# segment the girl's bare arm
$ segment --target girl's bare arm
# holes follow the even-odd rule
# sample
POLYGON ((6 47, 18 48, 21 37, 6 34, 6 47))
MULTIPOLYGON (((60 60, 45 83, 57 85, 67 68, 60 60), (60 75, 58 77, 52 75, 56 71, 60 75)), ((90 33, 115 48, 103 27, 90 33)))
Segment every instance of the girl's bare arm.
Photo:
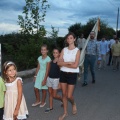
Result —
POLYGON ((57 63, 60 67, 63 66, 71 64, 74 64, 71 62, 64 62, 63 57, 64 52, 63 49, 60 55, 59 59, 57 63))
POLYGON ((17 102, 13 115, 15 119, 18 115, 18 111, 19 113, 20 106, 22 99, 22 84, 21 80, 17 80, 18 96, 17 101, 17 102))
POLYGON ((40 68, 40 65, 38 61, 38 64, 36 70, 34 77, 33 82, 35 82, 37 74, 40 68))
POLYGON ((75 62, 72 64, 63 65, 66 67, 71 68, 77 69, 76 68, 78 67, 80 59, 80 50, 78 50, 76 56, 75 62))
POLYGON ((36 69, 35 76, 36 76, 40 68, 40 66, 39 61, 36 69))
POLYGON ((47 78, 49 73, 50 67, 50 62, 48 62, 46 66, 46 71, 44 79, 42 83, 43 86, 46 85, 47 78))

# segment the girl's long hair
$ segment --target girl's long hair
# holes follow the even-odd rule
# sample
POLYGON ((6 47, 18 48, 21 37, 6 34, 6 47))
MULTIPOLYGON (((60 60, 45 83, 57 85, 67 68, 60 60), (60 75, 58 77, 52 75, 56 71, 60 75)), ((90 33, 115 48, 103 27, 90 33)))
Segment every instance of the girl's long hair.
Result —
POLYGON ((72 35, 75 40, 74 43, 75 46, 77 46, 77 43, 75 34, 73 32, 69 32, 65 37, 65 46, 66 46, 70 45, 67 43, 67 40, 68 36, 72 35))

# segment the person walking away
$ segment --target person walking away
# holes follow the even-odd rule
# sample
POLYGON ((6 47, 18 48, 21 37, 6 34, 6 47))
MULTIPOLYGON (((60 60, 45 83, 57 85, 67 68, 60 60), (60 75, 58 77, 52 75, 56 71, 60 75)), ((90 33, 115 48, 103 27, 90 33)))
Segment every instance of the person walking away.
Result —
POLYGON ((101 45, 97 44, 97 40, 94 39, 95 35, 95 33, 93 30, 90 34, 90 40, 88 42, 86 49, 86 51, 84 63, 84 81, 82 85, 83 86, 89 85, 88 84, 88 79, 87 81, 88 73, 88 69, 90 65, 90 69, 92 77, 92 83, 95 83, 96 78, 95 77, 95 65, 97 54, 99 59, 100 56, 101 58, 100 51, 100 46, 101 45))
POLYGON ((35 103, 32 104, 33 107, 39 105, 41 106, 39 107, 44 107, 46 104, 45 99, 46 101, 46 96, 48 87, 46 85, 47 78, 49 73, 50 63, 51 59, 50 58, 47 54, 48 53, 48 49, 47 45, 42 45, 41 48, 41 54, 43 54, 39 57, 38 58, 38 65, 35 73, 34 80, 35 81, 34 88, 35 95, 36 99, 35 103), (39 90, 42 90, 42 100, 40 100, 40 95, 39 90))
POLYGON ((115 38, 115 43, 113 44, 111 49, 113 58, 113 71, 119 70, 120 56, 120 43, 118 38, 115 38))
POLYGON ((107 55, 109 51, 107 43, 105 39, 105 38, 104 36, 100 42, 100 51, 101 57, 101 61, 99 65, 99 69, 98 67, 99 71, 101 68, 105 69, 106 65, 106 55, 107 55))
POLYGON ((80 51, 82 50, 85 44, 86 40, 84 37, 84 34, 81 34, 80 38, 77 39, 77 44, 80 51))
MULTIPOLYGON (((84 38, 84 34, 81 34, 80 38, 77 39, 77 44, 80 51, 82 51, 82 50, 85 45, 86 39, 84 38)), ((84 71, 84 65, 80 66, 79 67, 80 71, 78 75, 78 79, 80 79, 81 76, 84 71)))

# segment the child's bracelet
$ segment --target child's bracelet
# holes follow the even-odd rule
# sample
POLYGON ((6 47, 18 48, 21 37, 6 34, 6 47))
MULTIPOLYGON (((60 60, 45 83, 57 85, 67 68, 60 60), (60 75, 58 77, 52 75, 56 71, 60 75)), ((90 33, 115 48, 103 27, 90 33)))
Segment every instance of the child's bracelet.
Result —
POLYGON ((36 77, 35 75, 34 77, 36 77))

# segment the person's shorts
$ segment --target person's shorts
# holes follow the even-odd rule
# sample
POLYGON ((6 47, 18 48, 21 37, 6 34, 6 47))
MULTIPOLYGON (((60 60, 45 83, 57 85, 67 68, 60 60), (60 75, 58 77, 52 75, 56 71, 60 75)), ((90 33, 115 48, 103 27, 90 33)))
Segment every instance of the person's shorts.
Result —
POLYGON ((4 120, 3 119, 4 108, 0 108, 0 120, 4 120))
POLYGON ((47 80, 47 83, 46 84, 48 87, 52 87, 54 89, 58 89, 59 82, 59 78, 50 78, 48 76, 47 80))
POLYGON ((66 83, 71 85, 75 85, 77 80, 77 73, 67 72, 65 72, 61 71, 60 74, 60 83, 66 83))

